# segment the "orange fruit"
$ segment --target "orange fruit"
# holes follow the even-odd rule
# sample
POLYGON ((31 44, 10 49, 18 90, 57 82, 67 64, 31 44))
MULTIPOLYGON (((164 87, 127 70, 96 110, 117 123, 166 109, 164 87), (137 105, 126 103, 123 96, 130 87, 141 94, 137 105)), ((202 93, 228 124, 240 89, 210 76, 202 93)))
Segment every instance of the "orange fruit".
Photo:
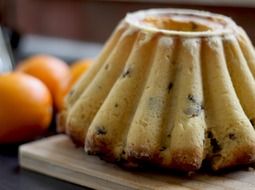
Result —
POLYGON ((19 64, 16 70, 19 71, 24 72, 33 76, 39 79, 47 86, 50 91, 53 98, 54 105, 56 106, 56 98, 58 92, 59 94, 59 91, 65 90, 65 81, 69 79, 70 75, 70 72, 69 67, 66 63, 59 59, 52 56, 46 55, 36 55, 24 60, 24 61, 19 64))
POLYGON ((93 60, 91 59, 82 59, 77 61, 72 64, 71 65, 70 69, 71 73, 71 77, 69 81, 69 91, 70 89, 81 76, 82 74, 86 72, 86 70, 90 67, 93 62, 93 60))
POLYGON ((93 62, 93 60, 91 59, 81 59, 71 64, 70 71, 70 76, 69 80, 64 83, 66 84, 63 84, 63 88, 66 90, 63 90, 59 91, 59 92, 56 99, 56 104, 59 111, 63 109, 64 107, 64 98, 69 91, 70 91, 72 87, 77 81, 81 76, 84 72, 85 73, 90 66, 93 62))
POLYGON ((26 74, 13 72, 14 73, 9 73, 0 75, 0 137, 0 143, 12 143, 31 140, 46 131, 51 121, 52 117, 52 102, 51 95, 48 89, 41 81, 34 77, 26 74))

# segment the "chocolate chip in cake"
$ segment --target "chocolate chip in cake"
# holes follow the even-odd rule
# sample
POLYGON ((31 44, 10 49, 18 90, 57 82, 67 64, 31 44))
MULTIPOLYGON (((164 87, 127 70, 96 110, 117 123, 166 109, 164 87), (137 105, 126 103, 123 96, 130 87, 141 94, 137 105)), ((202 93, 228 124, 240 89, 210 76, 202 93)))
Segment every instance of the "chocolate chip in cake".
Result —
POLYGON ((123 72, 122 77, 124 78, 128 76, 130 76, 130 74, 131 70, 129 69, 127 69, 123 72))
POLYGON ((109 64, 106 64, 105 66, 105 70, 108 70, 109 66, 109 64))
POLYGON ((211 143, 213 153, 217 153, 217 152, 221 151, 221 147, 218 142, 217 139, 216 139, 211 131, 208 131, 207 134, 207 136, 210 140, 210 145, 211 143))
POLYGON ((188 96, 187 96, 189 101, 194 102, 192 103, 197 103, 197 102, 192 94, 188 94, 188 96))
POLYGON ((235 134, 233 133, 231 133, 228 135, 229 139, 234 140, 237 138, 235 134))
POLYGON ((117 102, 114 106, 116 108, 119 106, 117 102))
POLYGON ((220 151, 221 149, 221 148, 218 142, 215 138, 212 138, 211 140, 211 144, 213 149, 213 153, 216 153, 220 151))
POLYGON ((166 59, 170 61, 171 59, 170 55, 166 55, 166 59))
POLYGON ((160 151, 162 151, 166 150, 166 147, 164 146, 163 145, 160 149, 160 151))
POLYGON ((170 92, 173 86, 173 84, 174 83, 170 82, 167 89, 168 89, 168 94, 170 92))
POLYGON ((207 138, 213 138, 213 135, 211 131, 207 131, 207 138))
POLYGON ((96 128, 97 134, 98 135, 105 135, 107 133, 106 129, 102 126, 96 128))

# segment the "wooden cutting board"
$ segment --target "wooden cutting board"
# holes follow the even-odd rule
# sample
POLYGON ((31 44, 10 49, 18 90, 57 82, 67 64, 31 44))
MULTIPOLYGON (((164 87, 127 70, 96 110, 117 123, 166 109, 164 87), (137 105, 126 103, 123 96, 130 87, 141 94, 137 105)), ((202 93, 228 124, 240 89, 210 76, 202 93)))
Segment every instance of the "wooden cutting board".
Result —
POLYGON ((149 189, 153 190, 157 189, 161 190, 170 189, 178 190, 179 189, 210 189, 214 190, 221 189, 241 189, 250 190, 255 189, 255 172, 252 168, 219 175, 201 174, 196 174, 189 176, 181 176, 173 173, 160 171, 133 171, 125 170, 113 164, 111 164, 101 160, 95 156, 90 156, 85 153, 82 148, 76 148, 66 135, 58 135, 23 145, 19 148, 20 165, 25 168, 80 185, 98 189, 114 189, 118 190, 127 189, 149 189))

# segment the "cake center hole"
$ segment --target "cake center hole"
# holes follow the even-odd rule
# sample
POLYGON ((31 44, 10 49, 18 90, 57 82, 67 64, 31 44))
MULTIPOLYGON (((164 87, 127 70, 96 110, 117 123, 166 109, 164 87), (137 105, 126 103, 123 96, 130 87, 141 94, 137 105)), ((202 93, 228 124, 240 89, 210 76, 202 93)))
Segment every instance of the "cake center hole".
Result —
POLYGON ((209 18, 199 17, 192 15, 189 16, 185 15, 171 15, 169 16, 150 16, 146 17, 141 20, 141 24, 144 24, 150 27, 156 28, 159 29, 176 31, 191 32, 198 32, 211 31, 224 28, 224 23, 223 23, 219 21, 213 20, 209 18))

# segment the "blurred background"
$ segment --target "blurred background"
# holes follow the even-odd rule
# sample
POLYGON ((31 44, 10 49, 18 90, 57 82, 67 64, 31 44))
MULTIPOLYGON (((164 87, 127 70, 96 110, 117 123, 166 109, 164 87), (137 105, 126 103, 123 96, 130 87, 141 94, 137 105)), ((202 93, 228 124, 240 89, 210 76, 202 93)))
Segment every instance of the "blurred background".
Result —
POLYGON ((102 45, 120 20, 126 13, 140 9, 157 8, 161 7, 176 8, 187 8, 205 10, 223 14, 231 17, 241 26, 247 31, 253 42, 255 41, 255 1, 251 0, 0 0, 0 22, 4 29, 6 38, 6 33, 10 40, 11 47, 14 53, 14 59, 18 60, 30 55, 37 53, 48 53, 59 57, 69 62, 82 57, 95 57, 101 49, 102 45))

